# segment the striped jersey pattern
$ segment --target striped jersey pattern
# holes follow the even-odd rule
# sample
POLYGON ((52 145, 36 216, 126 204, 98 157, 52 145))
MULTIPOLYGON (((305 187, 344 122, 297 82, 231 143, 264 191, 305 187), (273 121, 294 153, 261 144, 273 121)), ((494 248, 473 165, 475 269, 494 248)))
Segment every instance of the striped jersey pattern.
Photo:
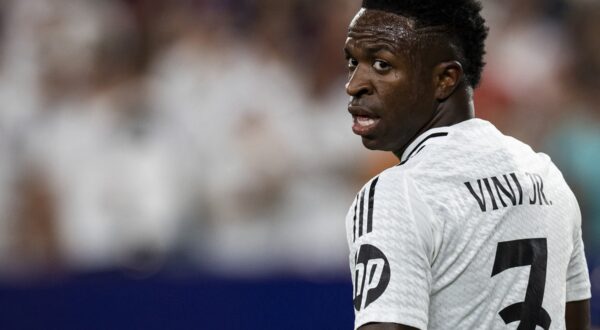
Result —
POLYGON ((375 191, 379 178, 376 177, 370 181, 367 187, 363 188, 356 197, 353 204, 354 208, 353 221, 353 241, 368 233, 372 232, 373 228, 373 217, 374 199, 375 191))

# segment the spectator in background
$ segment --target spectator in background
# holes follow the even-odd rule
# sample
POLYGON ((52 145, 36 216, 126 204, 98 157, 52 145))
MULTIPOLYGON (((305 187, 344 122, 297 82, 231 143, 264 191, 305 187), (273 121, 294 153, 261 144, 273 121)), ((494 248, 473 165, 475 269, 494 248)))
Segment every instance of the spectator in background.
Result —
MULTIPOLYGON (((34 55, 31 60, 38 69, 35 79, 41 88, 33 116, 24 121, 18 138, 20 147, 19 159, 21 171, 17 175, 24 178, 25 182, 36 181, 37 189, 26 189, 22 200, 32 199, 28 192, 47 191, 55 197, 50 200, 55 204, 45 213, 39 212, 30 217, 32 225, 23 228, 39 225, 54 228, 44 233, 58 237, 46 241, 57 242, 61 262, 69 268, 84 271, 113 267, 117 265, 128 267, 155 267, 155 262, 162 259, 173 243, 177 224, 177 195, 170 180, 174 170, 169 162, 169 148, 159 137, 145 104, 144 80, 138 31, 128 9, 119 1, 83 1, 62 0, 47 7, 36 1, 25 3, 40 14, 29 20, 36 28, 32 49, 24 53, 34 55)), ((15 215, 20 223, 27 220, 23 212, 15 215)))
MULTIPOLYGON (((14 164, 9 160, 12 155, 10 135, 7 131, 9 127, 6 122, 4 109, 0 108, 0 262, 5 263, 10 259, 9 248, 10 250, 11 228, 12 223, 9 219, 10 209, 12 206, 11 181, 12 173, 14 170, 14 164)), ((6 99, 7 88, 6 79, 6 71, 4 67, 4 62, 6 50, 6 18, 7 2, 1 2, 0 5, 0 102, 6 99)))
MULTIPOLYGON (((19 185, 18 175, 20 165, 17 161, 18 147, 22 136, 27 130, 26 124, 35 114, 38 108, 39 100, 39 91, 36 79, 38 72, 38 68, 34 59, 35 39, 36 29, 39 24, 39 17, 44 6, 33 6, 31 1, 3 1, 1 5, 2 15, 2 37, 0 47, 0 99, 1 103, 0 110, 0 261, 3 265, 2 274, 13 272, 15 264, 20 263, 16 248, 19 244, 17 237, 19 236, 15 229, 19 227, 19 220, 15 213, 20 202, 18 197, 19 185)), ((31 259, 24 262, 33 262, 31 259)))
MULTIPOLYGON (((187 164, 187 176, 195 178, 191 187, 201 187, 190 206, 201 205, 205 210, 195 210, 198 230, 192 231, 188 241, 193 243, 202 263, 218 268, 240 272, 267 272, 282 268, 309 269, 341 269, 345 260, 343 235, 333 235, 337 226, 332 213, 344 212, 347 201, 333 199, 342 189, 350 189, 343 177, 353 172, 354 163, 331 152, 343 142, 344 136, 328 134, 326 119, 343 115, 344 101, 335 103, 341 107, 329 107, 310 100, 304 78, 311 78, 305 58, 289 57, 285 36, 295 36, 295 24, 284 24, 275 31, 270 23, 277 14, 277 21, 293 22, 295 3, 268 2, 266 6, 259 7, 257 24, 241 32, 232 27, 221 26, 216 31, 210 21, 187 16, 189 12, 178 12, 183 17, 169 22, 195 21, 181 31, 175 42, 157 56, 154 66, 150 95, 156 112, 160 113, 181 151, 181 164, 187 164), (314 251, 306 250, 306 240, 313 242, 314 251)), ((343 30, 337 37, 343 38, 343 30)))
MULTIPOLYGON (((348 197, 366 179, 391 163, 379 154, 365 153, 346 128, 351 119, 345 110, 348 100, 341 83, 346 73, 338 46, 346 36, 345 24, 357 9, 349 1, 197 0, 156 1, 152 0, 60 0, 48 2, 33 0, 0 1, 0 11, 6 10, 3 47, 0 52, 0 260, 4 265, 20 258, 40 268, 23 265, 23 269, 57 269, 56 263, 68 270, 85 271, 124 266, 152 270, 170 261, 204 269, 255 273, 292 270, 301 273, 346 273, 347 253, 338 218, 347 211, 348 197)), ((564 22, 560 16, 548 14, 547 1, 486 1, 486 17, 494 25, 491 45, 502 45, 490 54, 503 54, 488 59, 490 70, 476 96, 477 110, 508 133, 539 147, 548 135, 565 146, 551 152, 566 171, 567 180, 581 181, 584 213, 593 214, 597 198, 587 185, 594 169, 568 152, 593 157, 597 130, 593 87, 584 89, 581 73, 571 75, 578 88, 564 88, 559 77, 576 71, 566 69, 573 56, 578 71, 593 72, 587 64, 598 60, 594 23, 579 18, 583 16, 598 17, 592 10, 564 22), (577 51, 565 51, 568 40, 576 40, 565 32, 564 26, 577 25, 577 51), (561 119, 566 109, 577 109, 581 119, 576 125, 561 119), (514 123, 538 121, 531 132, 514 123), (515 70, 497 70, 507 59, 515 70)), ((590 229, 588 252, 597 236, 590 229)))
POLYGON ((550 14, 549 1, 531 0, 510 0, 508 1, 492 1, 484 5, 484 14, 492 26, 502 27, 495 29, 491 28, 489 47, 486 57, 487 64, 480 90, 476 92, 476 100, 478 116, 492 121, 502 130, 515 137, 526 141, 535 148, 540 147, 560 106, 567 95, 560 83, 561 75, 570 59, 570 53, 565 51, 567 44, 561 21, 550 14))
MULTIPOLYGON (((600 240, 600 173, 598 166, 600 159, 600 94, 600 41, 594 31, 600 31, 600 4, 593 2, 580 2, 573 4, 568 16, 569 36, 574 57, 565 79, 560 80, 564 83, 562 88, 567 91, 569 96, 551 133, 547 138, 547 151, 563 170, 566 178, 572 185, 579 198, 583 221, 583 233, 592 276, 592 285, 596 297, 600 292, 600 240)), ((594 323, 600 322, 600 308, 593 304, 592 314, 594 323)))

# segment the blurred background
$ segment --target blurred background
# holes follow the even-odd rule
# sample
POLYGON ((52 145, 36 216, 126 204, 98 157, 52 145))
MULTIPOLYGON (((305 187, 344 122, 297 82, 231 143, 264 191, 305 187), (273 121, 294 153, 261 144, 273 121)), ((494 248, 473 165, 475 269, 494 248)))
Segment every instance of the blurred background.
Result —
MULTIPOLYGON (((389 154, 366 151, 352 133, 344 86, 347 71, 342 49, 349 21, 360 6, 360 0, 255 0, 0 0, 0 307, 0 328, 6 329, 351 329, 353 314, 344 218, 355 193, 367 179, 397 161, 389 154)), ((593 288, 593 323, 600 327, 600 34, 600 2, 596 0, 484 0, 485 16, 491 29, 483 83, 476 93, 476 114, 553 158, 576 193, 583 213, 583 231, 593 288)))

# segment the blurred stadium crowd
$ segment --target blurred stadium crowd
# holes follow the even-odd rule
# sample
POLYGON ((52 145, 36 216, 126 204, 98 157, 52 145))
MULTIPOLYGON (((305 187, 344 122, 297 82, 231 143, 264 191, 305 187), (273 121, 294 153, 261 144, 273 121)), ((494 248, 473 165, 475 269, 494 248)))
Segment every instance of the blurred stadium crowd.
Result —
MULTIPOLYGON (((361 183, 395 161, 389 154, 366 151, 351 131, 344 85, 347 71, 342 50, 347 26, 361 1, 257 0, 1 0, 0 13, 0 277, 11 278, 121 268, 149 274, 158 270, 203 271, 250 276, 273 273, 292 273, 319 277, 348 276, 344 215, 361 183)), ((484 0, 485 16, 491 28, 483 84, 476 94, 477 116, 491 121, 507 134, 520 138, 553 158, 578 196, 583 214, 585 243, 596 295, 600 295, 600 43, 600 2, 593 0, 484 0)))

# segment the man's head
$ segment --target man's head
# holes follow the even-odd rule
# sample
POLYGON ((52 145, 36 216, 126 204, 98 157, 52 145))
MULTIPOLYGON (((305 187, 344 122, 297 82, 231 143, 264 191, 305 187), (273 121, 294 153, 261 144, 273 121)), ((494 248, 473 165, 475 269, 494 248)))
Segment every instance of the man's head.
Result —
POLYGON ((346 90, 352 97, 349 108, 355 120, 354 132, 362 136, 363 142, 368 148, 395 152, 398 156, 416 136, 431 127, 448 125, 456 121, 457 113, 468 111, 470 106, 470 92, 479 82, 483 66, 484 42, 488 32, 480 15, 481 7, 476 0, 363 0, 363 6, 350 25, 345 48, 350 75, 346 90))

